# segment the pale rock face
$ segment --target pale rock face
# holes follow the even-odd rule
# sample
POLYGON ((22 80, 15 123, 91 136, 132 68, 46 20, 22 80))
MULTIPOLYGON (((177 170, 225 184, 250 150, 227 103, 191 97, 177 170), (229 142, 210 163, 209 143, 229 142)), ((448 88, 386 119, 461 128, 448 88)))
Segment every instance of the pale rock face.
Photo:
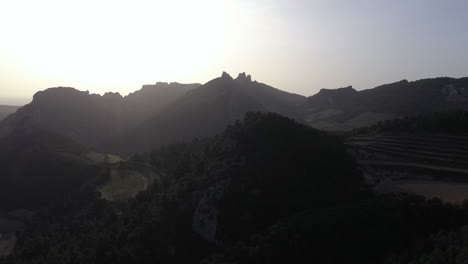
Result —
POLYGON ((459 102, 466 101, 468 100, 465 96, 466 92, 464 88, 460 89, 460 91, 459 91, 452 85, 448 85, 443 88, 442 89, 442 93, 446 95, 446 100, 449 102, 459 102))
POLYGON ((198 204, 197 208, 193 217, 193 223, 192 227, 193 231, 201 236, 208 241, 216 243, 217 241, 216 237, 217 233, 218 221, 218 206, 224 197, 225 191, 231 182, 230 178, 223 180, 219 181, 208 188, 200 200, 198 204))

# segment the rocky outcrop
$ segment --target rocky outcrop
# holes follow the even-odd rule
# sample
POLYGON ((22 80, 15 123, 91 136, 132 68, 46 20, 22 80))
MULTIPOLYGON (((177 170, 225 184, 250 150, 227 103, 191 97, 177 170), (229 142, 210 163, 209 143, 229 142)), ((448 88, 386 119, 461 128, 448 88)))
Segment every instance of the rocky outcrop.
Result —
POLYGON ((218 219, 218 207, 224 197, 225 191, 228 187, 231 182, 230 178, 215 183, 206 190, 199 202, 196 210, 193 217, 193 223, 192 227, 194 232, 198 234, 206 240, 210 242, 218 243, 217 239, 218 219))
POLYGON ((233 79, 229 74, 224 71, 223 72, 221 78, 224 79, 232 80, 233 79))
POLYGON ((450 84, 450 85, 445 86, 441 89, 441 93, 446 96, 447 103, 448 102, 463 102, 468 101, 467 92, 465 88, 463 87, 457 89, 454 85, 450 84))
POLYGON ((238 77, 234 80, 241 82, 248 83, 252 82, 251 75, 246 75, 246 74, 244 71, 243 73, 239 73, 238 77))

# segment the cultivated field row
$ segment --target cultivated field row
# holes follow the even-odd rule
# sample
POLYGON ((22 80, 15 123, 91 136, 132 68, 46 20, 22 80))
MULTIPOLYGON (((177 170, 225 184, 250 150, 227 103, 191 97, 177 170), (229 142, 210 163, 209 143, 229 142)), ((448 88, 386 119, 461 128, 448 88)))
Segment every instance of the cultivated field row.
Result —
POLYGON ((364 176, 369 184, 373 185, 375 190, 379 192, 409 192, 425 196, 429 198, 437 197, 448 202, 459 203, 468 198, 468 135, 420 134, 386 133, 388 134, 372 134, 356 136, 347 140, 348 149, 359 163, 364 176))
POLYGON ((354 137, 347 142, 348 146, 356 152, 355 156, 358 160, 377 160, 403 163, 407 162, 409 167, 412 164, 425 164, 433 166, 445 167, 461 169, 468 169, 468 137, 464 136, 443 135, 439 134, 431 135, 426 134, 419 136, 413 134, 409 135, 402 134, 384 135, 370 135, 354 137))

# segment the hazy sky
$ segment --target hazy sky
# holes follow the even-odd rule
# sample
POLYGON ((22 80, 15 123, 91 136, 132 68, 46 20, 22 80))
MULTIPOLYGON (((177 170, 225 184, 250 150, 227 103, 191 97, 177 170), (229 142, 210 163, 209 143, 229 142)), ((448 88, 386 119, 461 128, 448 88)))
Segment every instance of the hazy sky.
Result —
POLYGON ((97 93, 112 91, 126 94, 140 88, 142 84, 148 84, 160 81, 196 82, 205 83, 226 71, 234 75, 246 71, 255 79, 281 89, 310 96, 322 88, 335 88, 352 85, 358 90, 404 79, 412 80, 430 77, 445 76, 457 77, 468 76, 468 0, 343 0, 339 1, 289 0, 131 0, 127 1, 111 0, 6 0, 0 2, 0 104, 19 102, 31 97, 36 91, 56 86, 69 86, 97 93))

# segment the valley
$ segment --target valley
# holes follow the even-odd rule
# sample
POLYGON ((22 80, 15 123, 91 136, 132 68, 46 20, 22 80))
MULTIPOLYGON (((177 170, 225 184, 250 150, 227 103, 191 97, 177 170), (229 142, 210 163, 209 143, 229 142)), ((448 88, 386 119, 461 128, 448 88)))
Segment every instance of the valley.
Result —
MULTIPOLYGON (((59 263, 148 263, 255 263, 260 258, 268 259, 267 263, 289 263, 291 259, 314 259, 321 263, 386 263, 394 257, 405 259, 406 250, 418 241, 427 241, 434 232, 459 229, 468 223, 468 210, 464 206, 468 197, 468 114, 465 102, 467 79, 439 78, 411 82, 403 81, 361 91, 349 87, 333 90, 325 89, 311 97, 292 94, 253 80, 251 76, 241 72, 235 79, 225 72, 221 76, 203 84, 156 83, 126 96, 115 93, 99 95, 64 87, 52 88, 36 93, 32 102, 0 122, 0 210, 15 212, 2 216, 0 223, 0 264, 59 263), (422 98, 415 96, 423 92, 429 96, 422 98)), ((421 252, 414 249, 412 256, 418 257, 421 252)))
POLYGON ((176 0, 110 1, 4 0, 0 8, 0 264, 376 264, 468 264, 468 0, 398 0, 394 1, 356 0, 176 0))

